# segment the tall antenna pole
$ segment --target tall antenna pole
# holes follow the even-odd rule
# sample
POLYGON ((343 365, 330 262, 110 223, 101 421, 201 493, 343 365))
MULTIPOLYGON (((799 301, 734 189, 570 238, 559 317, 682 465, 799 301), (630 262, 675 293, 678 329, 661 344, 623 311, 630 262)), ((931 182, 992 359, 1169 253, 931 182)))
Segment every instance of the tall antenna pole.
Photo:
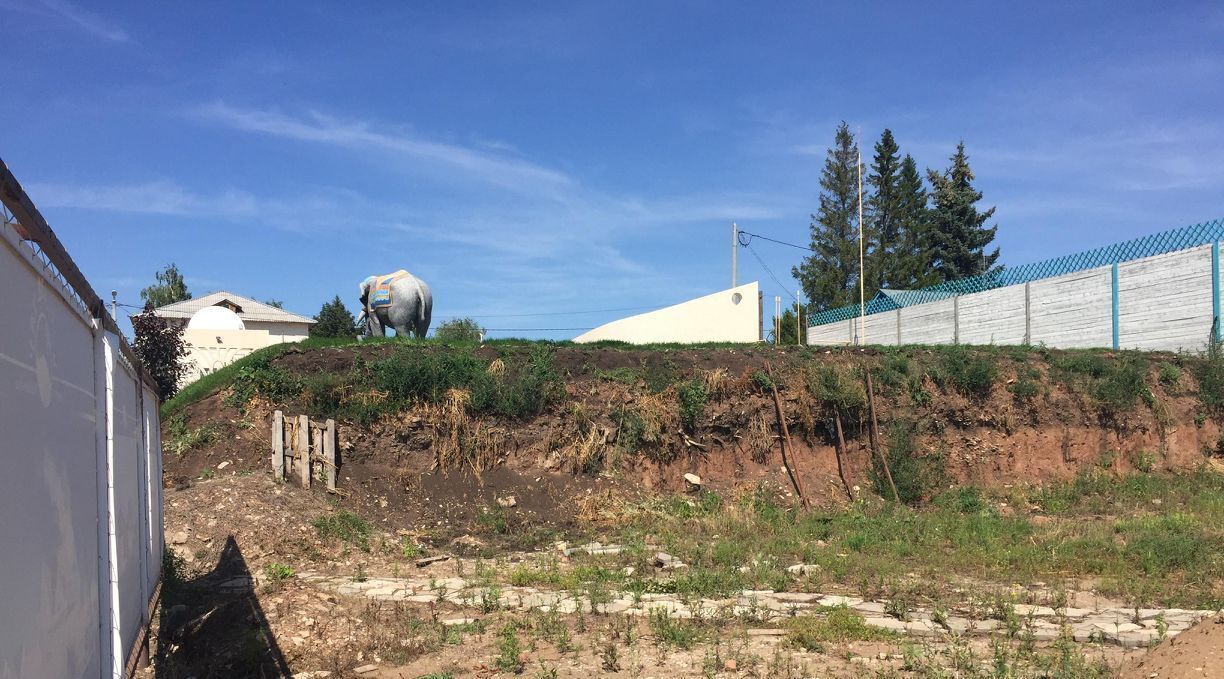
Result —
POLYGON ((738 236, 737 224, 733 222, 732 225, 731 278, 731 287, 735 288, 737 284, 737 258, 738 236))
POLYGON ((775 346, 781 346, 781 296, 775 296, 775 346))
MULTIPOLYGON (((865 249, 863 231, 863 192, 861 170, 861 153, 859 149, 859 140, 856 138, 856 168, 858 180, 858 221, 860 265, 859 285, 860 291, 860 306, 859 345, 866 345, 865 326, 865 266, 864 262, 865 256, 865 249)), ((861 139, 861 128, 859 128, 859 136, 861 139)))
POLYGON ((799 290, 796 294, 796 300, 795 304, 796 314, 796 331, 797 345, 804 345, 803 341, 801 327, 802 320, 801 322, 800 297, 803 291, 799 290))

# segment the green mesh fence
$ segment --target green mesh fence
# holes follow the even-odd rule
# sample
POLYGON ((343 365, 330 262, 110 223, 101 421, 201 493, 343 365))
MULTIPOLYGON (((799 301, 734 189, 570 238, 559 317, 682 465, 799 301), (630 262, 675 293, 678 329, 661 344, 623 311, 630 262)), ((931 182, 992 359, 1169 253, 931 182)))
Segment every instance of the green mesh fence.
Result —
MULTIPOLYGON (((866 304, 865 314, 869 315, 924 303, 1028 282, 1186 249, 1224 240, 1224 218, 1171 230, 1078 253, 1015 267, 1001 267, 987 274, 946 282, 915 290, 882 290, 866 304)), ((809 326, 818 326, 858 317, 860 313, 860 305, 849 305, 816 312, 809 315, 809 326)))

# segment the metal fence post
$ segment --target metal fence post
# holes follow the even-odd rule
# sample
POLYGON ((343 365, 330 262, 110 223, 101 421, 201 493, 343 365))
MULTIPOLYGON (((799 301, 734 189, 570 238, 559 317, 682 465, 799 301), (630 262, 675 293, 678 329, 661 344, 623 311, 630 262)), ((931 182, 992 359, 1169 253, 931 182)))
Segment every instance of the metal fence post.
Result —
POLYGON ((1119 312, 1118 277, 1118 265, 1116 262, 1111 265, 1111 287, 1112 309, 1112 346, 1114 350, 1119 349, 1120 343, 1119 312))

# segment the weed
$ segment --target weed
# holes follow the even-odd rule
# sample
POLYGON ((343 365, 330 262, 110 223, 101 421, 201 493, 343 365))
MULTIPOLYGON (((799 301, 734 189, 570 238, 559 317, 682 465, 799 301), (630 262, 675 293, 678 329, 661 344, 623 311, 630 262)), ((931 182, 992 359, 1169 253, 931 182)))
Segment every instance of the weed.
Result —
POLYGON ((293 568, 287 565, 282 564, 273 562, 266 565, 263 570, 266 581, 277 583, 282 582, 294 576, 295 572, 293 568))
POLYGON ((352 578, 353 582, 364 582, 369 578, 363 564, 358 563, 355 568, 352 578))
POLYGON ((619 672, 621 668, 619 660, 619 655, 615 640, 610 639, 601 644, 599 653, 601 661, 601 668, 606 672, 619 672))
POLYGON ((1157 456, 1149 451, 1141 450, 1133 454, 1131 458, 1132 466, 1137 470, 1144 473, 1149 473, 1153 471, 1157 460, 1157 456))
POLYGON ((988 506, 982 497, 979 489, 972 486, 964 486, 948 491, 936 497, 933 502, 938 507, 960 514, 976 514, 986 510, 988 506))
POLYGON ((843 643, 853 641, 887 641, 895 638, 895 634, 886 630, 867 625, 859 613, 845 606, 821 609, 822 615, 807 615, 794 618, 788 621, 786 639, 789 644, 795 647, 816 652, 823 652, 825 643, 843 643))
POLYGON ((763 392, 767 392, 771 391, 774 385, 773 381, 765 371, 758 370, 751 373, 751 380, 754 385, 763 392))
MULTIPOLYGON (((898 421, 891 424, 887 430, 888 446, 886 454, 892 477, 901 501, 906 504, 915 505, 923 501, 937 488, 945 484, 946 477, 942 456, 935 454, 919 456, 916 449, 916 432, 913 425, 898 421)), ((877 458, 873 458, 869 474, 875 493, 882 497, 891 497, 891 491, 882 467, 877 458)))
POLYGON ((1182 369, 1173 363, 1163 362, 1159 365, 1158 372, 1159 380, 1166 388, 1174 386, 1180 381, 1182 373, 1182 369))
POLYGON ((372 532, 372 527, 360 516, 347 510, 340 510, 332 514, 325 515, 315 519, 312 523, 319 537, 323 539, 337 539, 355 546, 364 551, 369 552, 369 538, 372 532))
POLYGON ((680 386, 677 390, 677 394, 680 405, 680 422, 689 433, 695 432, 697 425, 703 414, 709 395, 706 385, 702 380, 692 380, 680 386))
POLYGON ((499 506, 497 507, 482 507, 479 514, 474 519, 476 525, 486 530, 497 534, 504 535, 509 533, 509 525, 504 510, 499 506))
POLYGON ((998 367, 994 357, 969 350, 961 345, 942 347, 940 362, 933 376, 941 386, 949 385, 966 396, 983 396, 989 394, 998 376, 998 367))
POLYGON ((499 632, 497 645, 498 654, 493 662, 498 670, 517 674, 523 672, 524 666, 520 658, 524 650, 519 639, 517 626, 511 623, 506 623, 499 632))
POLYGON ((652 609, 649 618, 649 624, 659 644, 687 650, 692 648, 704 635, 703 630, 695 623, 689 620, 673 618, 666 609, 652 609))

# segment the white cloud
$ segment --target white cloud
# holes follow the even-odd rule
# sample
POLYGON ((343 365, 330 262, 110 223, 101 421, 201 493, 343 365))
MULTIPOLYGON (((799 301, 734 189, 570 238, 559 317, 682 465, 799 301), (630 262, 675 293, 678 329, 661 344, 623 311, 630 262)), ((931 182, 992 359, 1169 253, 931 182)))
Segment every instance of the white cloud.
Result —
POLYGON ((65 0, 39 0, 41 6, 53 14, 70 22, 80 29, 99 37, 114 42, 126 42, 130 39, 127 32, 107 19, 95 13, 82 8, 65 0))
POLYGON ((273 111, 238 108, 219 102, 196 108, 192 113, 197 117, 232 129, 359 150, 383 151, 402 156, 424 166, 439 167, 498 186, 529 194, 556 196, 563 189, 571 188, 576 182, 565 173, 509 155, 428 140, 402 132, 380 130, 365 121, 345 121, 313 111, 300 116, 292 116, 273 111))

